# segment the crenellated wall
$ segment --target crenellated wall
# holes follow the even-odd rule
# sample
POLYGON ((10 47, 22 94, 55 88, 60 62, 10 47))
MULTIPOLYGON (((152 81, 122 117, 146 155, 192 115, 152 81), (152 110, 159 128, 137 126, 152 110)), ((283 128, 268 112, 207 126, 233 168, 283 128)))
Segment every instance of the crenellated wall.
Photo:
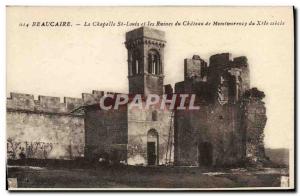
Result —
POLYGON ((84 105, 90 105, 94 104, 99 103, 101 97, 104 96, 104 91, 99 91, 93 90, 92 94, 87 93, 83 93, 82 96, 83 101, 84 105))
POLYGON ((15 110, 27 112, 45 113, 58 114, 67 114, 74 110, 76 108, 83 105, 83 99, 77 98, 64 97, 63 101, 62 103, 59 97, 44 96, 40 95, 37 100, 35 100, 33 95, 28 94, 16 93, 10 93, 10 97, 8 98, 7 99, 7 110, 15 110))
POLYGON ((238 67, 247 66, 248 64, 248 62, 247 57, 243 56, 233 58, 231 53, 219 53, 221 54, 216 54, 211 56, 209 59, 209 66, 219 66, 217 67, 226 66, 231 66, 238 67))
POLYGON ((43 96, 39 95, 37 99, 34 99, 34 95, 18 93, 10 93, 10 97, 7 98, 7 136, 8 158, 17 159, 21 157, 45 159, 49 158, 60 159, 73 159, 77 157, 84 157, 84 151, 85 141, 84 120, 83 113, 74 111, 81 106, 96 104, 105 93, 102 91, 94 91, 90 94, 86 93, 82 93, 82 98, 78 98, 64 97, 62 101, 59 97, 43 96))

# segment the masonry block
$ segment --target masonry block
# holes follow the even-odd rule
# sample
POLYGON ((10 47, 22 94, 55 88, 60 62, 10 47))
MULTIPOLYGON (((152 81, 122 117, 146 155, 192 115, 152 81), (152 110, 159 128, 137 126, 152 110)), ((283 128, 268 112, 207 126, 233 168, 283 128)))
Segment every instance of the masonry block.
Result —
POLYGON ((44 112, 51 112, 58 113, 60 109, 60 99, 59 97, 43 96, 39 96, 38 101, 39 99, 41 110, 44 112))
POLYGON ((34 104, 35 106, 34 100, 34 96, 30 94, 12 93, 11 94, 11 99, 8 104, 10 105, 7 105, 13 109, 26 110, 33 111, 34 109, 34 104))
POLYGON ((103 91, 99 91, 93 90, 92 94, 87 93, 83 93, 82 95, 83 103, 86 105, 91 105, 99 103, 101 97, 104 96, 104 92, 103 91))
POLYGON ((83 105, 83 100, 79 98, 64 97, 64 102, 66 105, 67 110, 70 111, 71 111, 83 105))

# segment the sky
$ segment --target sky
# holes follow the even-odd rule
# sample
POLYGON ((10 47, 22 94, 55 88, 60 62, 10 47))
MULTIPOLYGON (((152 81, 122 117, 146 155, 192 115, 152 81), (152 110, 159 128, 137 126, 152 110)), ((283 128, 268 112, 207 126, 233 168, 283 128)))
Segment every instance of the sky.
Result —
POLYGON ((134 23, 151 22, 156 23, 157 21, 171 23, 187 21, 192 22, 252 22, 262 21, 284 23, 283 25, 226 26, 154 26, 154 28, 165 31, 167 43, 165 49, 165 84, 173 84, 183 80, 183 63, 185 58, 191 58, 195 53, 207 62, 211 55, 218 53, 231 52, 233 57, 242 56, 247 56, 250 70, 251 87, 256 87, 265 92, 266 96, 265 100, 268 120, 265 129, 265 141, 266 147, 279 148, 293 148, 293 122, 294 100, 293 91, 294 87, 293 50, 293 19, 291 7, 250 7, 246 8, 230 7, 225 8, 219 7, 210 8, 206 7, 164 7, 159 8, 153 7, 130 7, 67 7, 54 7, 50 8, 38 7, 8 7, 7 13, 7 96, 12 92, 34 94, 36 99, 38 95, 43 95, 63 97, 81 97, 81 93, 90 93, 94 90, 99 90, 128 93, 127 64, 127 52, 124 44, 126 32, 137 27, 134 26, 115 26, 105 27, 97 26, 83 27, 84 22, 129 22, 134 23), (73 27, 30 27, 31 22, 43 22, 45 21, 71 21, 73 27), (20 23, 29 25, 29 27, 21 27, 20 23))

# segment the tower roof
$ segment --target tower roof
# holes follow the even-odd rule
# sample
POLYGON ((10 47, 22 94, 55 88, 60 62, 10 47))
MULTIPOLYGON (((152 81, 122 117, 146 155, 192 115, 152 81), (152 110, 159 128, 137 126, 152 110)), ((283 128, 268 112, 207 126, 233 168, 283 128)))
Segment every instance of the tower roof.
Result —
POLYGON ((135 29, 126 33, 126 42, 132 41, 137 39, 144 38, 152 39, 164 42, 166 42, 165 39, 165 32, 160 30, 155 29, 147 27, 141 27, 136 29, 135 29))

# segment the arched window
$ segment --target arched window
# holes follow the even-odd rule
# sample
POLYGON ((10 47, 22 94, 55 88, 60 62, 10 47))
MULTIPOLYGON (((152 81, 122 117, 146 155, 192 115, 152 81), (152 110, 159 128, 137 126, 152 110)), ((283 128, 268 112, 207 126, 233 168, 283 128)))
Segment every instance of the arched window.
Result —
POLYGON ((140 56, 138 51, 134 51, 132 55, 131 62, 131 71, 132 75, 135 75, 141 73, 141 69, 140 56))
POLYGON ((161 66, 159 53, 155 50, 153 50, 153 49, 149 51, 148 56, 148 73, 155 74, 160 74, 161 72, 161 66))

